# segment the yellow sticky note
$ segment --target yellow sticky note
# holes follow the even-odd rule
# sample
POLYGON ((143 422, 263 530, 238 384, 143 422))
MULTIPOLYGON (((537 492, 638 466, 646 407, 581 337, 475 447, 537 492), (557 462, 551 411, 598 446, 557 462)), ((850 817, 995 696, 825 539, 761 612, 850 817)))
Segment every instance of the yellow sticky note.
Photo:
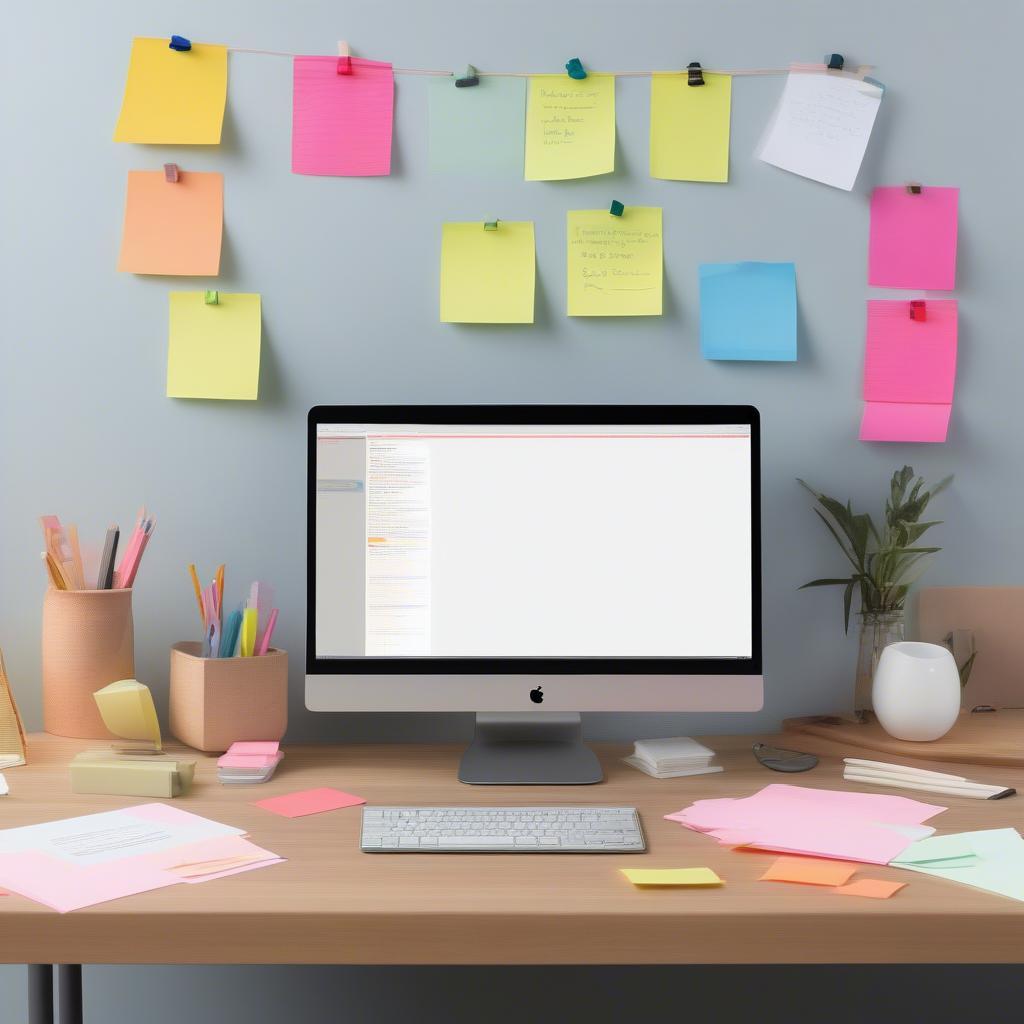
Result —
POLYGON ((134 679, 127 679, 114 682, 96 691, 94 697, 105 725, 109 731, 120 738, 138 741, 147 741, 157 748, 161 747, 161 733, 153 699, 148 687, 134 679))
POLYGON ((637 886, 680 886, 703 887, 724 885, 723 881, 712 869, 705 867, 665 869, 620 869, 630 882, 637 886))
POLYGON ((704 72, 705 86, 689 86, 687 73, 677 74, 653 74, 651 80, 650 143, 650 176, 659 179, 717 182, 728 182, 732 76, 704 72))
POLYGON ((223 210, 223 177, 221 173, 181 171, 177 182, 168 182, 163 171, 129 171, 124 224, 118 270, 141 274, 217 276, 219 272, 222 238, 223 210))
POLYGON ((116 142, 171 144, 220 144, 227 87, 227 47, 219 45, 193 43, 191 50, 180 52, 170 49, 168 39, 134 38, 123 101, 114 136, 116 142))
POLYGON ((204 292, 171 292, 170 297, 170 319, 167 386, 167 397, 254 400, 258 395, 261 336, 261 299, 259 294, 218 292, 218 303, 206 303, 204 292))
POLYGON ((568 316, 641 316, 662 314, 663 287, 662 209, 654 207, 626 207, 621 216, 612 215, 606 210, 569 211, 567 223, 567 274, 568 316))
POLYGON ((532 222, 498 221, 496 229, 486 229, 480 221, 444 223, 442 233, 440 295, 440 321, 452 323, 534 323, 535 266, 534 226, 532 222))
POLYGON ((526 125, 525 180, 557 180, 586 177, 613 172, 615 163, 615 77, 591 73, 583 80, 574 80, 565 75, 531 76, 526 125))

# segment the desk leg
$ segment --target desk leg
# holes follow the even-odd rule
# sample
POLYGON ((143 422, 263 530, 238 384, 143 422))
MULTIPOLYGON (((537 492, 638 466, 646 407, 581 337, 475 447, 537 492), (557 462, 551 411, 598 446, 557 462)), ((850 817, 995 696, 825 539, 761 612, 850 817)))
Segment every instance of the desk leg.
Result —
POLYGON ((82 973, 82 965, 74 964, 60 964, 58 968, 58 1024, 83 1024, 82 973))
POLYGON ((27 968, 28 978, 28 1018, 29 1024, 54 1024, 53 1009, 53 969, 51 964, 28 964, 27 968))

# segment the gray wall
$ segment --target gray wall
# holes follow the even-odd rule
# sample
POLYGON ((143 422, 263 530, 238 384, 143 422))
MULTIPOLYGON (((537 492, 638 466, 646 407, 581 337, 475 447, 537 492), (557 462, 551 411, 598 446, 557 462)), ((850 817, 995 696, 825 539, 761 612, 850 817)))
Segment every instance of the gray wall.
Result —
MULTIPOLYGON (((1022 360, 1014 260, 1020 225, 1017 52, 1024 18, 1013 0, 993 0, 981 10, 956 0, 788 0, 526 3, 441 0, 335 5, 326 0, 112 1, 89 5, 50 1, 22 5, 8 21, 3 74, 4 154, 0 162, 3 368, 0 372, 0 643, 29 726, 39 727, 38 640, 42 576, 37 515, 53 510, 96 537, 111 518, 127 523, 144 500, 160 518, 136 588, 137 675, 164 695, 169 643, 195 633, 195 610, 184 565, 229 564, 229 588, 256 577, 274 582, 282 608, 279 642, 293 653, 291 739, 455 739, 467 733, 465 716, 312 716, 302 710, 304 414, 321 402, 752 402, 764 421, 765 710, 755 716, 591 716, 592 738, 773 728, 782 717, 836 707, 848 687, 855 645, 842 635, 838 593, 796 593, 800 582, 841 566, 794 480, 798 474, 859 503, 877 504, 892 468, 907 461, 931 478, 956 472, 934 539, 946 548, 926 577, 932 584, 1020 582, 1018 443, 1022 360), (647 177, 648 83, 629 79, 618 84, 618 172, 612 177, 553 184, 439 180, 426 171, 426 95, 422 79, 398 78, 393 176, 342 180, 289 174, 290 63, 273 57, 232 56, 224 143, 218 148, 138 147, 111 143, 132 35, 171 34, 252 47, 329 54, 342 36, 361 53, 407 66, 556 70, 572 55, 599 69, 672 68, 694 59, 714 67, 776 66, 835 50, 876 67, 888 90, 856 191, 848 195, 755 162, 752 151, 779 93, 782 79, 735 80, 730 184, 721 186, 652 181, 647 177), (866 446, 856 440, 863 345, 868 192, 873 184, 910 181, 961 186, 959 374, 949 443, 939 446, 866 446), (115 273, 126 171, 167 161, 226 174, 226 244, 219 289, 263 292, 263 368, 259 404, 173 401, 164 397, 168 289, 205 284, 115 273), (666 313, 660 318, 570 320, 564 316, 564 211, 606 205, 610 199, 665 207, 666 313), (538 313, 534 328, 456 328, 437 323, 437 253, 442 219, 534 219, 537 231, 538 313), (698 352, 697 262, 740 259, 795 260, 800 304, 800 361, 794 365, 705 363, 698 352)), ((88 972, 106 1022, 128 1014, 133 984, 154 974, 88 972)), ((0 970, 0 1019, 12 1019, 19 973, 0 970)), ((344 999, 373 995, 378 974, 348 972, 344 999)), ((428 983, 415 971, 405 976, 410 1008, 428 983)), ((629 974, 632 1010, 653 987, 629 974)), ((179 1020, 171 998, 150 1019, 179 1020)), ((269 1020, 270 995, 248 1020, 269 1020)))

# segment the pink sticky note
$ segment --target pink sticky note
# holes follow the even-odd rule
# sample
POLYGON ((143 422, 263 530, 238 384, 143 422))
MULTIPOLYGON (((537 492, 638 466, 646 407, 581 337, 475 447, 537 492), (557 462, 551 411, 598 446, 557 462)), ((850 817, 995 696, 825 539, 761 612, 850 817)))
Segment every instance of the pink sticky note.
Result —
POLYGON ((951 410, 951 404, 902 403, 886 402, 867 402, 864 408, 859 437, 863 441, 894 442, 925 442, 940 443, 946 441, 951 410))
POLYGON ((218 767, 250 768, 265 768, 279 763, 283 758, 283 754, 279 752, 275 755, 259 755, 237 754, 230 751, 218 759, 218 767))
POLYGON ((956 299, 925 300, 926 321, 911 319, 909 301, 868 300, 863 396, 868 402, 901 402, 952 403, 953 397, 957 351, 958 305, 956 299))
POLYGON ((277 741, 239 741, 232 744, 227 753, 233 755, 275 755, 279 752, 280 743, 277 741))
POLYGON ((955 285, 958 195, 958 188, 922 186, 920 194, 909 194, 905 187, 877 187, 872 193, 871 206, 868 284, 884 287, 942 290, 952 290, 955 285))
POLYGON ((269 798, 254 802, 255 805, 287 817, 297 817, 366 803, 365 799, 329 787, 325 787, 269 798))
POLYGON ((175 884, 181 880, 155 867, 130 858, 84 867, 73 864, 39 851, 0 854, 0 881, 11 890, 62 913, 175 884))
POLYGON ((389 175, 390 171, 394 88, 392 64, 351 58, 351 74, 338 74, 336 57, 300 56, 293 60, 292 172, 297 174, 351 176, 389 175))

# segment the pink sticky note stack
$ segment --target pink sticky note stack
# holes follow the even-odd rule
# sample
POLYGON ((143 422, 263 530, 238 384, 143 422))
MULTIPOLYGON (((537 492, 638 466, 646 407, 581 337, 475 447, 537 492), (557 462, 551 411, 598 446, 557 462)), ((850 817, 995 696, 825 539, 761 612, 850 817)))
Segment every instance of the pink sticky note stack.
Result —
POLYGON ((324 787, 255 801, 255 805, 284 816, 293 818, 358 805, 365 804, 365 799, 328 787, 324 787))
POLYGON ((956 299, 924 300, 924 321, 911 318, 909 302, 896 300, 869 300, 867 306, 867 328, 863 396, 866 404, 859 439, 867 441, 943 442, 946 438, 953 397, 957 354, 958 309, 956 299))
POLYGON ((886 864, 910 845, 913 840, 886 825, 917 825, 946 809, 899 796, 829 791, 773 783, 748 798, 703 800, 666 817, 690 829, 710 835, 724 845, 745 846, 777 852, 880 864, 886 864))
POLYGON ((955 287, 958 200, 959 188, 922 186, 920 193, 911 195, 905 187, 880 187, 873 190, 871 202, 868 284, 884 287, 935 290, 951 290, 955 287))
POLYGON ((394 88, 392 64, 351 57, 349 73, 338 73, 338 57, 300 56, 293 60, 292 172, 298 174, 346 176, 388 175, 390 171, 394 88))

